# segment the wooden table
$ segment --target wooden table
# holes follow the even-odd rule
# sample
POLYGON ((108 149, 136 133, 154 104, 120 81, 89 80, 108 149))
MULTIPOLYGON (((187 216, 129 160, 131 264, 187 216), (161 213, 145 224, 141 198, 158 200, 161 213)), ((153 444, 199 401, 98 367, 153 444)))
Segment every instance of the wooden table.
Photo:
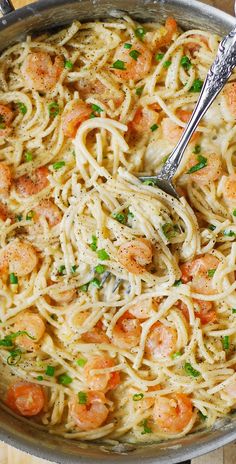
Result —
MULTIPOLYGON (((0 464, 49 464, 48 461, 43 460, 26 454, 0 442, 0 464)), ((192 464, 236 464, 236 444, 232 444, 199 458, 192 460, 192 464)), ((234 0, 205 0, 205 3, 211 4, 228 12, 229 13, 233 14, 233 10, 234 0)), ((18 8, 32 2, 31 0, 12 0, 15 7, 18 8)))

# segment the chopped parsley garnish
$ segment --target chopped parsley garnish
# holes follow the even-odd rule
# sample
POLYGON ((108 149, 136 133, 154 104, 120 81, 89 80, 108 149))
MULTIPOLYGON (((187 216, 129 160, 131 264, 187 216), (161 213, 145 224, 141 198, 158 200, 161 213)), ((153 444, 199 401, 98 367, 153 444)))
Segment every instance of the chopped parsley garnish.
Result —
POLYGON ((131 49, 132 48, 132 44, 128 43, 125 43, 124 46, 125 49, 131 49))
POLYGON ((193 148, 193 153, 196 154, 200 154, 201 150, 201 146, 199 145, 195 145, 194 150, 193 148))
POLYGON ((164 53, 157 53, 155 56, 155 60, 157 61, 161 61, 163 59, 164 55, 164 53))
POLYGON ((79 290, 83 292, 87 292, 88 291, 89 283, 85 283, 87 284, 83 284, 83 285, 79 287, 79 290))
POLYGON ((103 112, 103 109, 97 105, 96 104, 92 104, 91 107, 93 111, 99 113, 103 112))
POLYGON ((136 95, 141 96, 142 92, 143 92, 144 86, 139 86, 141 87, 136 88, 135 93, 136 95))
POLYGON ((179 230, 178 226, 171 223, 166 223, 162 225, 162 230, 164 234, 167 239, 170 239, 176 236, 176 233, 180 231, 179 230))
POLYGON ((199 409, 198 414, 201 420, 205 421, 208 417, 209 416, 204 415, 199 409))
POLYGON ((146 31, 144 27, 140 26, 141 27, 136 28, 134 32, 136 37, 141 40, 143 40, 144 37, 146 33, 146 31))
POLYGON ((112 217, 115 219, 119 222, 123 224, 125 224, 127 220, 126 215, 122 213, 118 213, 116 214, 112 214, 112 217))
POLYGON ((56 171, 60 169, 65 166, 65 161, 59 161, 57 162, 56 162, 52 165, 54 170, 56 170, 56 171))
POLYGON ((229 237, 234 237, 235 236, 235 232, 231 230, 227 231, 228 230, 224 230, 223 235, 229 237))
POLYGON ((142 436, 144 434, 152 433, 152 429, 148 426, 148 420, 146 419, 142 421, 140 425, 143 426, 143 431, 141 432, 142 436))
POLYGON ((148 180, 148 179, 144 181, 143 180, 143 185, 154 186, 155 184, 153 180, 148 180))
POLYGON ((143 400, 144 394, 142 393, 137 393, 133 395, 133 401, 140 401, 142 398, 143 400))
POLYGON ((36 380, 41 381, 43 380, 43 376, 41 375, 40 375, 36 377, 36 380))
POLYGON ((59 110, 59 106, 57 102, 53 102, 48 105, 49 114, 51 117, 55 117, 59 114, 60 108, 59 110))
POLYGON ((235 314, 236 312, 236 308, 232 308, 232 313, 235 314))
POLYGON ((182 285, 182 281, 180 278, 179 280, 175 280, 174 284, 172 285, 176 287, 177 287, 181 285, 182 285))
POLYGON ((58 379, 58 383, 65 386, 71 384, 73 380, 69 375, 65 374, 60 374, 62 375, 59 375, 58 379))
POLYGON ((48 365, 46 368, 45 374, 48 376, 53 377, 55 373, 55 367, 48 365))
POLYGON ((66 271, 65 265, 61 265, 58 269, 58 274, 61 275, 65 275, 66 274, 65 269, 66 271))
POLYGON ((140 52, 136 50, 132 50, 131 52, 130 50, 129 56, 135 60, 136 62, 138 58, 141 53, 140 52))
POLYGON ((207 272, 209 277, 213 277, 216 271, 216 269, 209 269, 207 272))
POLYGON ((25 161, 28 162, 32 161, 32 159, 33 157, 31 152, 30 151, 26 151, 25 154, 25 161))
POLYGON ((171 64, 171 61, 169 60, 165 61, 163 64, 163 68, 168 69, 171 64))
POLYGON ((128 209, 128 213, 127 214, 128 218, 132 219, 133 217, 134 219, 134 214, 131 212, 129 208, 128 209))
POLYGON ((97 255, 99 259, 103 261, 104 260, 108 260, 110 259, 109 254, 104 250, 106 249, 99 249, 101 250, 97 250, 97 255))
POLYGON ((74 264, 71 268, 71 273, 74 274, 76 272, 77 268, 76 264, 75 266, 74 264))
POLYGON ((236 209, 234 209, 232 213, 234 217, 235 215, 236 217, 236 209))
POLYGON ((189 91, 192 92, 197 93, 201 91, 203 85, 203 81, 200 79, 195 79, 192 86, 189 91))
POLYGON ((195 378, 199 377, 201 374, 200 372, 193 368, 193 367, 190 363, 186 362, 184 366, 184 369, 187 375, 191 376, 195 378))
POLYGON ((216 228, 217 227, 212 224, 211 223, 208 227, 209 230, 214 231, 216 228))
POLYGON ((100 264, 95 267, 95 271, 99 274, 103 274, 105 272, 106 268, 107 267, 101 264, 100 264))
POLYGON ((150 128, 152 132, 156 131, 158 129, 158 125, 157 124, 153 124, 150 128))
POLYGON ((34 215, 34 211, 30 210, 27 214, 26 216, 26 220, 31 220, 32 219, 34 215))
POLYGON ((224 350, 228 350, 229 348, 229 336, 224 336, 222 339, 222 343, 224 350))
POLYGON ((81 367, 84 367, 87 362, 88 361, 84 358, 78 358, 80 359, 76 360, 76 364, 81 367))
POLYGON ((179 351, 178 352, 172 353, 170 357, 171 357, 172 360, 176 359, 181 356, 182 353, 179 351))
POLYGON ((112 68, 122 70, 126 70, 125 66, 125 62, 121 60, 117 60, 113 63, 112 68))
POLYGON ((206 167, 207 165, 207 158, 203 157, 202 155, 198 155, 197 157, 198 163, 190 168, 187 172, 187 174, 191 174, 206 167))
POLYGON ((73 64, 70 60, 66 60, 68 61, 65 61, 64 67, 69 70, 72 70, 73 66, 73 64))
POLYGON ((23 115, 25 115, 27 112, 27 108, 25 104, 21 102, 17 102, 17 106, 19 110, 22 114, 23 115))
POLYGON ((92 112, 89 117, 90 119, 95 118, 97 117, 95 113, 93 112, 92 112))
POLYGON ((87 402, 87 394, 84 392, 80 391, 79 393, 78 391, 78 398, 79 404, 86 404, 87 402))
POLYGON ((22 352, 19 348, 16 349, 9 352, 10 353, 7 359, 7 364, 10 365, 14 365, 18 364, 21 358, 22 352))
POLYGON ((16 216, 17 221, 20 221, 18 222, 22 221, 23 216, 21 215, 23 214, 20 214, 16 216))
POLYGON ((187 56, 183 56, 181 59, 180 63, 182 67, 186 70, 189 70, 192 65, 192 64, 190 60, 187 56))
POLYGON ((97 240, 98 240, 96 236, 94 235, 92 235, 92 242, 89 244, 91 249, 94 251, 98 250, 97 249, 97 240))
POLYGON ((25 335, 29 337, 30 339, 34 340, 35 338, 30 335, 27 331, 17 331, 17 332, 7 335, 2 339, 0 339, 0 346, 2 346, 11 347, 13 344, 13 340, 17 338, 19 336, 25 335))
POLYGON ((18 284, 18 278, 14 273, 10 273, 9 277, 10 283, 11 284, 18 284))
POLYGON ((101 289, 101 285, 102 285, 100 280, 97 278, 93 278, 90 282, 90 284, 99 289, 100 287, 101 289))

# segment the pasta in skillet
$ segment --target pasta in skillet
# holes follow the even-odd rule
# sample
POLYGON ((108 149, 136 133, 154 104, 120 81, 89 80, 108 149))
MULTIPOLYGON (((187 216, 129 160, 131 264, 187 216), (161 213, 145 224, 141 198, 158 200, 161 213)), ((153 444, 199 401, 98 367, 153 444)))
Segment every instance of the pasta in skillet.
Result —
POLYGON ((236 401, 236 292, 235 272, 236 200, 236 83, 234 75, 202 121, 190 142, 175 181, 181 197, 179 201, 167 195, 149 182, 140 183, 138 176, 158 172, 181 135, 195 105, 206 74, 218 48, 219 38, 205 31, 193 30, 182 32, 173 18, 168 18, 164 26, 154 23, 140 25, 125 16, 122 20, 81 24, 77 22, 56 34, 27 39, 7 49, 0 58, 0 349, 2 368, 0 387, 2 402, 16 414, 32 420, 65 437, 92 440, 106 437, 123 441, 147 441, 182 436, 193 430, 212 425, 233 409, 236 401))

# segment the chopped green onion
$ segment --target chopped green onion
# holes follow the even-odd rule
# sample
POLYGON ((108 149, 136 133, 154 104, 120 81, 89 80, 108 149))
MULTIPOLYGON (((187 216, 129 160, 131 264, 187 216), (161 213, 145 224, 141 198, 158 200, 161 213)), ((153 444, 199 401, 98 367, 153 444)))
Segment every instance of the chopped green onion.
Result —
POLYGON ((158 129, 158 125, 157 124, 153 124, 150 128, 152 132, 153 132, 158 129))
POLYGON ((65 374, 60 374, 62 375, 59 375, 58 379, 58 383, 65 386, 68 385, 73 382, 73 380, 69 375, 65 374))
POLYGON ((97 255, 99 259, 103 261, 104 260, 108 260, 110 259, 109 254, 104 250, 106 249, 99 249, 101 250, 97 250, 97 255))
POLYGON ((43 380, 43 376, 41 375, 40 375, 36 377, 36 380, 41 381, 43 380))
POLYGON ((176 359, 182 355, 182 354, 179 350, 178 352, 172 353, 170 357, 171 357, 172 360, 176 359))
POLYGON ((32 159, 33 157, 31 152, 30 151, 26 151, 25 154, 25 161, 28 162, 32 161, 32 159))
POLYGON ((113 63, 112 68, 122 70, 126 70, 124 61, 120 60, 117 60, 113 63))
POLYGON ((134 214, 131 212, 129 208, 128 209, 128 213, 127 214, 128 218, 132 218, 130 219, 134 218, 134 214))
POLYGON ((65 275, 66 274, 65 271, 65 265, 61 265, 58 269, 58 274, 61 275, 65 275))
POLYGON ((85 283, 87 284, 83 284, 83 285, 79 287, 79 290, 83 292, 87 292, 88 291, 89 283, 85 283))
POLYGON ((135 93, 136 95, 141 96, 142 93, 144 88, 144 84, 143 86, 141 86, 137 88, 136 87, 135 93))
POLYGON ((204 157, 200 155, 197 156, 198 162, 198 163, 190 168, 187 172, 187 174, 191 174, 197 171, 206 167, 207 165, 207 158, 204 157))
POLYGON ((98 240, 96 236, 94 235, 92 235, 92 242, 89 244, 91 249, 94 251, 98 250, 97 249, 97 240, 98 240))
POLYGON ((83 358, 78 358, 80 359, 76 360, 76 364, 81 367, 84 367, 87 362, 87 360, 83 358))
POLYGON ((64 67, 69 70, 72 70, 73 66, 73 64, 70 60, 66 60, 68 61, 65 61, 64 67))
POLYGON ((9 277, 10 283, 11 284, 18 284, 18 278, 14 273, 10 273, 9 277))
POLYGON ((18 364, 21 358, 22 352, 20 349, 16 349, 9 352, 10 354, 7 359, 7 364, 10 365, 14 365, 18 364))
POLYGON ((78 396, 79 404, 86 404, 87 402, 87 394, 84 392, 80 391, 79 393, 78 391, 78 396))
POLYGON ((174 283, 173 286, 177 287, 181 285, 183 283, 181 279, 177 280, 176 279, 174 283))
POLYGON ((144 36, 146 33, 146 31, 144 27, 140 26, 141 27, 136 28, 134 32, 136 37, 141 40, 143 40, 144 36))
POLYGON ((167 239, 170 239, 176 236, 176 233, 179 232, 178 226, 171 223, 166 223, 162 225, 162 230, 164 234, 167 239))
POLYGON ((168 60, 163 63, 163 68, 168 69, 171 64, 171 61, 168 60))
POLYGON ((224 230, 223 235, 226 236, 231 237, 235 236, 235 232, 231 230, 227 231, 228 230, 224 230))
POLYGON ((23 115, 25 115, 27 112, 27 108, 25 104, 21 102, 17 102, 17 106, 19 110, 22 114, 23 115))
POLYGON ((224 336, 222 339, 222 343, 224 350, 228 350, 229 348, 229 336, 224 336))
POLYGON ((95 271, 99 274, 103 274, 105 272, 106 268, 107 267, 101 264, 100 264, 95 267, 95 271))
POLYGON ((208 227, 209 230, 214 231, 216 228, 217 227, 212 224, 211 223, 208 227))
POLYGON ((49 115, 53 117, 56 117, 59 113, 59 106, 57 102, 53 102, 48 105, 49 115))
POLYGON ((164 55, 164 53, 157 53, 155 56, 155 60, 157 61, 161 61, 163 59, 164 55))
POLYGON ((235 314, 236 312, 236 308, 232 308, 232 313, 235 314))
POLYGON ((116 213, 118 214, 111 214, 113 215, 111 216, 119 222, 123 224, 127 223, 126 222, 126 218, 127 219, 125 214, 121 213, 116 213))
POLYGON ((209 416, 204 415, 199 409, 198 414, 201 420, 205 421, 208 417, 209 416))
POLYGON ((90 119, 95 118, 97 117, 94 112, 92 112, 89 117, 90 119))
POLYGON ((142 398, 143 400, 144 394, 142 393, 137 393, 133 395, 133 401, 140 401, 142 398))
POLYGON ((213 277, 216 271, 216 269, 209 269, 207 272, 209 277, 213 277))
POLYGON ((143 427, 143 431, 141 432, 142 436, 144 434, 152 433, 152 429, 148 426, 148 420, 146 419, 142 421, 140 425, 144 426, 143 427))
POLYGON ((192 65, 192 64, 190 60, 187 56, 183 56, 181 59, 180 63, 182 67, 186 70, 189 70, 192 65))
POLYGON ((136 62, 138 58, 141 53, 136 50, 132 50, 129 54, 129 56, 135 60, 136 62))
POLYGON ((18 222, 22 221, 23 216, 21 215, 23 214, 20 214, 16 216, 17 221, 20 221, 18 222))
POLYGON ((169 155, 165 155, 167 156, 163 157, 162 162, 162 164, 165 164, 169 157, 169 155))
POLYGON ((91 107, 94 112, 98 112, 99 113, 103 112, 103 109, 98 106, 99 105, 93 104, 92 103, 91 107))
POLYGON ((187 375, 197 378, 198 377, 202 374, 201 373, 195 369, 193 367, 190 363, 186 362, 184 366, 185 371, 187 375))
POLYGON ((54 170, 56 170, 56 171, 60 169, 65 166, 65 161, 59 161, 57 162, 56 162, 52 165, 54 170))
POLYGON ((46 368, 45 374, 48 376, 53 377, 55 373, 55 367, 48 365, 46 368))
POLYGON ((34 215, 34 211, 30 210, 27 214, 26 216, 26 220, 31 220, 32 219, 34 215))
POLYGON ((195 145, 194 150, 193 148, 193 153, 196 154, 200 154, 201 150, 201 146, 199 145, 195 145))
POLYGON ((17 332, 7 335, 2 339, 0 339, 0 346, 7 346, 9 347, 13 345, 12 341, 19 336, 25 335, 29 337, 30 339, 35 340, 35 338, 30 335, 27 331, 17 331, 17 332))
POLYGON ((236 209, 234 209, 232 214, 234 215, 232 216, 236 216, 236 209))
POLYGON ((76 264, 75 266, 74 264, 71 268, 71 273, 74 274, 76 272, 77 268, 76 264))
POLYGON ((152 180, 148 180, 148 179, 144 181, 143 180, 143 185, 154 186, 155 184, 156 183, 152 180))
POLYGON ((190 92, 192 92, 196 93, 201 91, 203 85, 203 81, 200 79, 195 79, 191 88, 190 87, 190 92))
POLYGON ((128 43, 125 43, 124 46, 125 49, 131 49, 132 48, 132 44, 128 43))
POLYGON ((100 279, 94 278, 90 281, 90 284, 99 289, 100 287, 101 289, 101 281, 99 280, 100 279))

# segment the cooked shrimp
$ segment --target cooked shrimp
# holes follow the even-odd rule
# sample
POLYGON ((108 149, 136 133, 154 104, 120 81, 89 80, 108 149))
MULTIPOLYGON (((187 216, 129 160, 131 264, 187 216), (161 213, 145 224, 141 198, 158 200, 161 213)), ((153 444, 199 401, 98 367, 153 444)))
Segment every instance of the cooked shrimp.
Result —
POLYGON ((60 76, 63 69, 63 58, 57 55, 53 61, 52 57, 46 52, 39 51, 32 53, 28 54, 22 66, 22 72, 26 82, 27 86, 35 90, 44 92, 53 88, 56 84, 60 76))
POLYGON ((95 429, 99 427, 106 421, 109 411, 106 405, 106 400, 105 395, 101 392, 91 392, 93 391, 85 393, 86 404, 80 404, 77 395, 69 402, 69 414, 70 418, 74 421, 76 425, 79 430, 87 431, 95 429))
POLYGON ((71 302, 76 296, 76 289, 72 289, 70 290, 60 291, 56 291, 50 292, 50 290, 49 289, 49 294, 52 299, 56 302, 60 304, 67 303, 71 302))
MULTIPOLYGON (((206 158, 206 165, 195 172, 189 174, 189 178, 200 185, 205 185, 215 181, 222 175, 222 163, 221 158, 219 154, 212 153, 206 154, 204 153, 203 157, 206 158)), ((198 156, 193 154, 187 164, 187 172, 191 168, 199 163, 198 156)))
POLYGON ((146 340, 146 352, 149 357, 155 360, 159 360, 160 358, 168 356, 176 350, 177 337, 177 333, 175 329, 167 326, 157 321, 151 328, 146 340))
POLYGON ((234 378, 235 379, 231 380, 230 384, 227 385, 224 390, 229 396, 231 398, 236 400, 236 379, 234 378))
POLYGON ((91 370, 97 370, 95 369, 101 370, 109 368, 115 366, 115 362, 110 358, 106 355, 101 356, 95 356, 90 359, 86 364, 84 370, 84 374, 86 379, 86 383, 89 389, 96 391, 107 391, 115 388, 120 382, 120 375, 118 371, 112 372, 106 372, 98 374, 93 374, 91 370))
MULTIPOLYGON (((180 127, 169 118, 164 118, 162 121, 162 129, 164 137, 172 144, 176 144, 179 140, 184 132, 184 128, 180 127)), ((178 110, 176 113, 180 120, 187 123, 190 118, 192 113, 190 111, 182 110, 178 110)), ((195 132, 192 136, 190 140, 190 142, 196 142, 200 135, 200 133, 199 132, 195 132)))
POLYGON ((141 300, 143 301, 139 303, 134 305, 133 304, 128 307, 128 313, 132 315, 134 317, 138 319, 143 320, 149 318, 151 314, 155 309, 155 305, 153 299, 151 298, 149 298, 145 300, 141 300))
POLYGON ((236 82, 232 82, 227 84, 224 90, 224 95, 226 99, 228 106, 232 115, 232 116, 236 118, 236 82))
MULTIPOLYGON (((203 325, 216 321, 216 309, 215 311, 213 302, 195 299, 194 298, 193 302, 197 303, 198 309, 194 311, 195 313, 195 317, 198 317, 203 325)), ((180 308, 187 321, 189 321, 189 314, 187 306, 181 301, 177 306, 180 308)))
POLYGON ((10 408, 16 413, 23 416, 35 416, 41 412, 44 407, 46 401, 44 392, 42 387, 38 385, 30 383, 24 382, 17 382, 9 387, 6 397, 5 402, 9 408, 10 408))
POLYGON ((34 212, 37 214, 33 217, 36 222, 38 220, 40 216, 44 216, 52 228, 54 226, 61 222, 62 216, 62 215, 59 209, 52 200, 47 199, 43 199, 34 209, 34 212))
POLYGON ((153 110, 152 109, 139 107, 136 112, 133 119, 129 124, 129 128, 134 130, 139 133, 144 133, 147 131, 151 131, 151 127, 155 124, 157 123, 158 119, 159 118, 158 113, 153 110))
POLYGON ((16 342, 19 347, 28 350, 32 350, 37 349, 37 343, 42 338, 44 334, 46 329, 45 324, 39 314, 34 313, 28 310, 17 315, 16 320, 14 324, 14 332, 22 331, 26 331, 30 336, 25 335, 21 335, 16 338, 16 342))
POLYGON ((171 43, 173 36, 177 31, 177 24, 174 18, 172 17, 168 17, 165 24, 166 34, 157 40, 155 47, 158 49, 167 46, 171 43))
POLYGON ((191 37, 196 40, 192 42, 185 43, 184 48, 190 51, 190 53, 194 53, 199 50, 202 45, 203 44, 207 46, 208 48, 208 38, 199 34, 194 34, 191 36, 189 36, 189 38, 191 37))
POLYGON ((34 172, 31 177, 27 175, 24 175, 20 177, 16 180, 16 188, 19 194, 23 196, 24 197, 26 197, 37 194, 44 189, 49 185, 49 181, 47 177, 49 173, 49 169, 45 166, 44 166, 37 168, 34 172))
POLYGON ((94 81, 83 79, 83 78, 75 83, 76 88, 79 90, 79 94, 82 99, 86 99, 92 96, 96 97, 102 102, 106 104, 109 100, 113 100, 116 108, 120 106, 124 99, 124 95, 123 91, 117 90, 116 94, 102 83, 102 82, 97 79, 93 80, 94 81))
POLYGON ((62 128, 65 136, 72 138, 74 138, 76 135, 77 130, 81 123, 88 119, 89 119, 90 116, 92 112, 91 107, 82 101, 80 100, 81 101, 77 101, 73 102, 71 109, 66 111, 63 115, 62 118, 62 128))
POLYGON ((8 217, 8 212, 7 208, 4 204, 0 202, 0 220, 5 222, 8 217))
POLYGON ((126 311, 123 316, 119 318, 114 328, 112 337, 114 344, 122 349, 128 349, 138 345, 140 340, 141 330, 141 325, 139 320, 135 318, 126 311))
POLYGON ((33 246, 29 243, 21 240, 16 239, 9 243, 6 247, 1 250, 0 257, 0 270, 3 274, 7 273, 14 273, 17 277, 29 275, 33 270, 36 266, 38 261, 36 252, 33 246))
POLYGON ((132 48, 128 49, 124 48, 124 42, 117 48, 113 60, 114 63, 118 60, 124 62, 124 70, 117 69, 111 68, 112 72, 122 81, 132 80, 136 81, 140 80, 146 76, 149 72, 151 67, 152 57, 152 53, 143 43, 139 42, 132 43, 132 48), (136 58, 132 58, 131 54, 129 53, 136 52, 136 58))
POLYGON ((130 272, 137 275, 146 271, 145 267, 152 262, 153 252, 152 245, 150 241, 146 239, 142 238, 138 238, 131 241, 129 241, 120 246, 118 253, 118 259, 121 264, 130 272))
POLYGON ((103 330, 99 327, 95 326, 94 328, 87 332, 83 333, 81 337, 84 342, 89 343, 110 343, 110 341, 108 337, 103 330))
POLYGON ((10 125, 14 116, 14 114, 12 110, 7 106, 3 104, 0 104, 0 137, 2 137, 6 136, 10 133, 11 129, 10 125))
POLYGON ((213 294, 216 292, 212 285, 212 278, 209 274, 209 271, 215 271, 219 264, 219 260, 214 256, 210 254, 206 254, 192 261, 187 262, 180 266, 182 274, 182 282, 186 283, 191 281, 191 287, 193 291, 207 295, 213 294))
POLYGON ((166 397, 161 397, 161 396, 156 399, 153 411, 153 417, 155 422, 159 428, 163 431, 171 433, 178 433, 182 432, 189 423, 193 417, 193 408, 191 399, 185 394, 181 393, 177 393, 166 397))
POLYGON ((235 203, 236 201, 236 174, 232 174, 226 177, 225 175, 225 177, 223 186, 223 190, 222 192, 224 200, 230 205, 235 203))
POLYGON ((8 165, 2 162, 0 164, 0 195, 2 195, 5 197, 9 194, 10 186, 11 188, 12 178, 11 171, 8 165))

